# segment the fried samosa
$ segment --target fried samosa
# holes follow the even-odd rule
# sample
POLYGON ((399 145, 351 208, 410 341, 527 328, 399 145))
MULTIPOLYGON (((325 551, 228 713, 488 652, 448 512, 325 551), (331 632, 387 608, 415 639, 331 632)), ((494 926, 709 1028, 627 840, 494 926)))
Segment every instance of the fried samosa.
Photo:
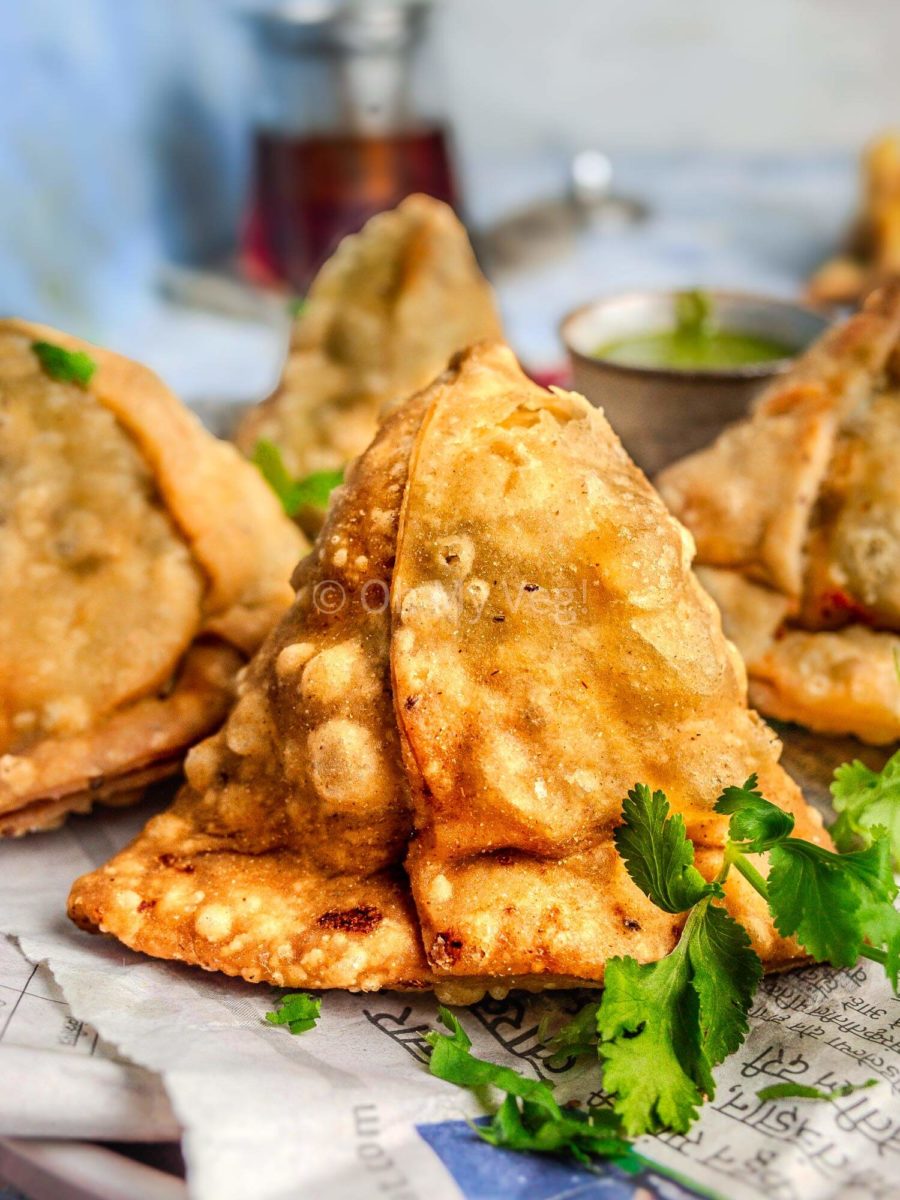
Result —
MULTIPOLYGON (((579 396, 541 389, 526 378, 505 346, 485 345, 466 352, 429 388, 394 411, 337 494, 312 554, 298 570, 296 604, 249 668, 239 701, 222 731, 189 755, 186 787, 174 806, 109 864, 74 883, 69 914, 85 929, 112 933, 133 948, 284 986, 368 988, 434 987, 446 1000, 465 1001, 490 991, 601 983, 607 958, 626 952, 645 962, 668 953, 684 919, 658 910, 631 881, 612 842, 624 796, 637 780, 665 790, 696 842, 700 869, 713 873, 721 860, 726 820, 712 810, 721 789, 756 772, 766 796, 795 814, 799 835, 826 841, 820 820, 778 764, 779 743, 747 705, 741 660, 722 634, 717 610, 690 573, 691 544, 596 410, 579 396)), ((738 875, 728 882, 727 903, 740 915, 770 969, 801 960, 797 945, 778 936, 760 899, 738 875)))
POLYGON ((15 320, 0 321, 0 706, 0 834, 16 834, 57 825, 69 811, 87 811, 95 801, 122 803, 131 800, 146 783, 176 771, 187 748, 222 722, 231 699, 233 678, 290 602, 289 576, 304 543, 257 472, 230 447, 210 436, 151 372, 130 361, 53 330, 15 320))
POLYGON ((696 539, 703 581, 722 609, 726 632, 741 649, 748 667, 751 700, 763 713, 823 732, 851 734, 876 744, 900 738, 900 679, 893 664, 900 647, 900 490, 895 457, 900 444, 900 377, 896 375, 900 342, 900 283, 874 294, 862 312, 828 332, 761 400, 750 417, 726 430, 711 446, 665 469, 657 481, 663 498, 696 539))
POLYGON ((247 415, 236 436, 239 447, 250 456, 260 439, 275 443, 294 477, 341 467, 367 447, 375 432, 382 404, 404 398, 428 384, 446 365, 451 354, 480 339, 500 337, 500 325, 491 290, 479 270, 465 231, 449 206, 424 195, 411 195, 394 210, 373 217, 360 233, 345 238, 318 275, 294 327, 288 359, 280 385, 270 398, 247 415))
POLYGON ((850 233, 844 252, 823 264, 808 283, 808 296, 814 303, 828 305, 857 305, 880 281, 900 275, 900 133, 895 130, 885 132, 865 148, 861 165, 861 210, 850 233))

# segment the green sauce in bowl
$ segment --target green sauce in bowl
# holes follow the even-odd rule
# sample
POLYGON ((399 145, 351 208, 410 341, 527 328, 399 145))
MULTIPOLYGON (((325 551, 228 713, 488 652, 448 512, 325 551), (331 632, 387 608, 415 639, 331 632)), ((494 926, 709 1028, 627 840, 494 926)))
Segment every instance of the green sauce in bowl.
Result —
POLYGON ((595 357, 611 363, 638 368, 689 370, 720 370, 760 364, 794 356, 796 348, 767 337, 716 328, 709 299, 703 292, 686 292, 679 296, 676 307, 676 323, 673 329, 638 334, 615 340, 598 347, 594 352, 595 357))

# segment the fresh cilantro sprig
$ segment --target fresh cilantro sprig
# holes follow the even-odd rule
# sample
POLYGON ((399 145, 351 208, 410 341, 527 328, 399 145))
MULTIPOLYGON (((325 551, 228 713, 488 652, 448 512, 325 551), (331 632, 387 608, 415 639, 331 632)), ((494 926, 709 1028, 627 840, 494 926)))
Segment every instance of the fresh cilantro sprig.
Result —
POLYGON ((332 490, 343 482, 343 469, 318 471, 298 480, 294 479, 286 468, 280 450, 276 444, 266 439, 260 439, 256 444, 252 460, 278 497, 287 515, 293 517, 306 508, 326 510, 332 490))
POLYGON ((516 1150, 568 1155, 585 1164, 596 1158, 621 1157, 630 1153, 629 1144, 622 1135, 619 1118, 609 1109, 593 1109, 587 1112, 575 1109, 563 1109, 556 1100, 549 1084, 541 1080, 527 1078, 513 1069, 479 1059, 471 1053, 471 1041, 455 1015, 442 1006, 438 1016, 450 1034, 428 1033, 425 1038, 433 1048, 428 1067, 432 1075, 460 1086, 478 1090, 494 1087, 506 1093, 487 1124, 472 1126, 479 1137, 490 1144, 516 1150))
POLYGON ((764 798, 753 775, 742 786, 725 788, 714 809, 730 818, 722 865, 714 880, 707 882, 695 868, 693 848, 680 815, 671 815, 665 795, 638 784, 623 803, 623 820, 615 834, 616 844, 634 883, 663 911, 689 913, 675 950, 656 962, 641 964, 627 956, 607 962, 604 992, 597 1015, 604 1084, 627 1133, 634 1136, 667 1127, 683 1132, 691 1125, 703 1100, 714 1096, 713 1068, 739 1047, 747 1033, 749 1007, 763 970, 744 928, 722 907, 723 885, 733 866, 765 900, 778 933, 796 939, 811 958, 841 967, 852 965, 862 956, 882 964, 896 992, 900 970, 900 917, 893 905, 898 890, 892 876, 890 842, 884 832, 873 828, 868 847, 843 855, 793 836, 794 818, 764 798), (766 880, 746 855, 767 852, 770 871, 766 880))
POLYGON ((729 839, 746 852, 761 854, 792 833, 795 821, 792 815, 765 800, 758 788, 757 774, 752 774, 741 787, 726 787, 714 806, 717 812, 731 816, 729 827, 729 839))
POLYGON ((282 996, 276 1003, 276 1010, 265 1014, 265 1020, 272 1025, 287 1025, 292 1035, 306 1032, 315 1026, 320 1016, 322 999, 302 993, 293 993, 282 996))
POLYGON ((896 751, 879 772, 874 771, 858 760, 844 764, 837 769, 830 789, 837 819, 829 828, 837 850, 844 852, 867 847, 871 842, 873 828, 884 827, 889 833, 895 866, 900 867, 900 751, 896 751))
POLYGON ((573 1018, 556 1029, 551 1029, 549 1019, 543 1019, 538 1028, 538 1037, 542 1044, 553 1052, 548 1061, 552 1066, 560 1066, 570 1060, 588 1056, 596 1056, 599 1037, 597 1026, 598 1001, 592 1001, 585 1004, 573 1018))
POLYGON ((84 351, 72 351, 58 345, 44 341, 34 341, 31 345, 32 350, 38 359, 44 373, 56 381, 72 383, 84 388, 88 386, 97 368, 96 362, 84 351))
POLYGON ((606 964, 603 996, 597 1016, 604 1082, 627 1133, 637 1135, 667 1127, 686 1132, 705 1098, 714 1095, 713 1067, 738 1048, 746 1035, 749 1006, 763 971, 744 930, 719 904, 725 874, 708 884, 694 866, 694 852, 681 816, 671 816, 665 794, 636 786, 623 805, 623 825, 616 830, 616 841, 633 881, 658 906, 669 912, 691 911, 675 949, 663 959, 643 965, 630 957, 615 957, 606 964))
POLYGON ((877 1085, 878 1079, 869 1079, 859 1084, 846 1084, 829 1091, 822 1090, 816 1087, 793 1082, 785 1082, 764 1087, 756 1093, 758 1099, 764 1101, 780 1099, 805 1099, 831 1102, 877 1085))
POLYGON ((638 784, 628 794, 623 804, 623 822, 614 832, 616 846, 633 880, 658 908, 673 914, 688 910, 706 896, 722 893, 718 885, 708 883, 694 865, 693 846, 686 836, 683 818, 679 814, 669 816, 669 804, 663 791, 651 791, 646 785, 638 784))
POLYGON ((813 959, 840 967, 852 966, 862 956, 882 964, 896 992, 900 970, 900 915, 893 906, 898 890, 893 878, 890 841, 883 830, 873 829, 869 847, 841 855, 811 842, 792 837, 793 821, 784 824, 784 834, 777 838, 773 832, 787 814, 752 791, 743 800, 720 797, 715 810, 731 814, 725 857, 766 901, 777 931, 786 937, 794 936, 813 959), (769 873, 767 881, 745 857, 745 851, 754 851, 761 843, 769 852, 769 873), (768 830, 759 840, 741 838, 751 819, 755 826, 768 830))

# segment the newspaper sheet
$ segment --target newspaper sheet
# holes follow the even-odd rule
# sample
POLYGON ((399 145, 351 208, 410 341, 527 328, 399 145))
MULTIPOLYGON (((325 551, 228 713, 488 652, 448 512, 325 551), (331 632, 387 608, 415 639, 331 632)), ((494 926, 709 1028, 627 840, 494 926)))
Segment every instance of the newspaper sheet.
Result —
MULTIPOLYGON (((0 977, 4 1031, 0 1043, 0 1133, 107 1137, 117 1095, 122 1136, 172 1137, 175 1121, 182 1127, 191 1194, 201 1200, 266 1200, 312 1196, 338 1200, 464 1200, 710 1195, 749 1200, 848 1200, 897 1196, 900 1165, 900 1004, 872 964, 843 971, 817 967, 766 980, 756 999, 748 1041, 717 1073, 717 1093, 690 1134, 641 1139, 637 1147, 648 1163, 637 1177, 609 1164, 593 1173, 569 1163, 497 1150, 479 1140, 469 1124, 483 1113, 475 1096, 429 1076, 424 1034, 438 1025, 432 996, 326 994, 319 1026, 299 1037, 263 1021, 276 992, 133 954, 111 940, 89 936, 70 926, 63 911, 70 882, 132 836, 149 814, 146 807, 71 820, 64 829, 0 846, 0 929, 13 936, 33 969, 4 949, 0 977), (758 1099, 766 1084, 793 1079, 827 1089, 871 1080, 878 1085, 830 1103, 758 1099), (75 1077, 74 1061, 101 1066, 109 1078, 75 1077), (23 1086, 31 1071, 43 1082, 37 1090, 23 1086), (159 1092, 159 1078, 172 1104, 174 1121, 159 1092)), ((589 993, 485 1000, 460 1014, 479 1054, 554 1082, 561 1101, 603 1102, 596 1064, 550 1064, 537 1029, 548 1012, 575 1012, 589 993)))

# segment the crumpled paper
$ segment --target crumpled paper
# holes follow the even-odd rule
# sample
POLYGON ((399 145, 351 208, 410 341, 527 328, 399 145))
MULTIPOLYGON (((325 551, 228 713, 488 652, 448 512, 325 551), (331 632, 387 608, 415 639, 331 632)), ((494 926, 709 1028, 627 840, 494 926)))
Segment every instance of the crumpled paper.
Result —
MULTIPOLYGON (((644 1196, 722 1195, 739 1200, 873 1200, 896 1196, 900 1151, 900 1005, 872 963, 839 972, 821 966, 770 979, 760 988, 746 1045, 717 1071, 717 1095, 688 1134, 641 1139, 637 1147, 650 1163, 637 1178, 603 1164, 596 1175, 569 1163, 497 1150, 479 1141, 467 1123, 482 1113, 475 1096, 429 1076, 423 1034, 438 1025, 432 996, 325 994, 320 1025, 300 1037, 263 1021, 277 994, 270 989, 135 955, 112 941, 81 933, 67 922, 64 902, 72 879, 102 861, 135 833, 149 814, 146 807, 73 819, 61 830, 0 845, 0 930, 13 935, 30 963, 46 963, 76 1022, 87 1022, 132 1068, 108 1058, 110 1070, 157 1072, 181 1127, 191 1195, 198 1200, 276 1200, 303 1195, 339 1200, 483 1200, 500 1195, 515 1200, 548 1200, 557 1197, 644 1196), (791 1079, 827 1089, 872 1078, 878 1085, 831 1103, 758 1100, 756 1092, 767 1084, 791 1079)), ((485 1001, 460 1014, 478 1054, 553 1081, 560 1099, 599 1100, 597 1065, 582 1063, 553 1067, 537 1033, 546 1014, 575 1011, 588 995, 562 994, 485 1001)), ((155 1077, 139 1072, 130 1078, 147 1107, 128 1107, 122 1121, 164 1130, 171 1117, 154 1101, 155 1077)), ((87 1136, 84 1120, 70 1124, 48 1097, 45 1129, 32 1102, 27 1121, 32 1134, 87 1136)), ((2 1088, 0 1133, 22 1131, 6 1127, 16 1098, 2 1088)), ((60 1062, 58 1079, 71 1068, 70 1055, 60 1062)))

